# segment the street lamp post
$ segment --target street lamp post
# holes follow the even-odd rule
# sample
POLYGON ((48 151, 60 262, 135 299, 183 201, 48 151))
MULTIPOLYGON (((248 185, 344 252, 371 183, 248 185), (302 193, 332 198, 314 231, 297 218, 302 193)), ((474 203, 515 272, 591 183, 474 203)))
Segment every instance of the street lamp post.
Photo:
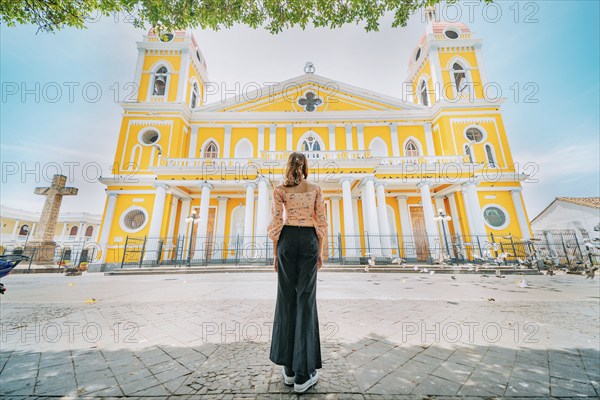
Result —
MULTIPOLYGON (((444 221, 446 221, 446 222, 451 220, 451 216, 446 215, 443 209, 439 209, 438 212, 438 216, 434 217, 434 220, 441 223, 442 231, 443 232, 445 245, 448 256, 450 256, 450 250, 447 238, 447 236, 445 228, 444 221)), ((443 247, 442 249, 442 257, 443 255, 443 247)))
POLYGON ((185 221, 190 224, 190 232, 188 240, 189 241, 188 256, 187 263, 188 261, 188 267, 192 266, 191 265, 191 264, 192 242, 194 225, 198 224, 200 218, 196 216, 196 210, 193 210, 190 216, 191 217, 186 218, 185 221))
POLYGON ((30 234, 31 231, 29 227, 27 226, 23 227, 23 229, 26 233, 26 239, 24 245, 24 250, 25 250, 30 234))

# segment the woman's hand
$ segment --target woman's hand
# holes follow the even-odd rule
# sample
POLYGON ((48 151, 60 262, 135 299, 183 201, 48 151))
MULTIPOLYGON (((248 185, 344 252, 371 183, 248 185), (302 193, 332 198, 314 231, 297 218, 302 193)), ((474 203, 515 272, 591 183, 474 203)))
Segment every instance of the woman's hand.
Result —
POLYGON ((323 262, 322 255, 320 252, 317 260, 317 269, 320 270, 322 266, 323 262))
POLYGON ((274 257, 274 265, 273 263, 274 271, 277 272, 278 270, 278 260, 276 254, 274 257))

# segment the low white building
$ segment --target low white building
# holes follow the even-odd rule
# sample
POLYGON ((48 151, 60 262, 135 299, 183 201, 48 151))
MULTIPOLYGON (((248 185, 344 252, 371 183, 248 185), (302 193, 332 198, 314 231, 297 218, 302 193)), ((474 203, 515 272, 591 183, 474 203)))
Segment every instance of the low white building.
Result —
POLYGON ((550 205, 531 221, 532 230, 540 232, 554 230, 575 230, 580 237, 585 238, 588 234, 591 239, 600 237, 600 197, 584 197, 580 198, 572 197, 557 197, 550 205))
MULTIPOLYGON (((59 215, 55 232, 54 239, 57 243, 90 242, 96 242, 98 237, 101 216, 96 214, 92 214, 85 212, 61 212, 59 215)), ((23 245, 27 239, 28 232, 29 238, 33 237, 39 221, 41 213, 10 207, 0 205, 0 223, 1 228, 0 245, 5 248, 7 245, 18 246, 23 245)))

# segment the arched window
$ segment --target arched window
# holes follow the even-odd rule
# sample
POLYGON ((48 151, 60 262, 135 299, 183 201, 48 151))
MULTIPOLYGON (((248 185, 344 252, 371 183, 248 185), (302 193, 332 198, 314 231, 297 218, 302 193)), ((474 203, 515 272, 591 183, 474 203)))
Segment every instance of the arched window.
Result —
POLYGON ((369 149, 371 150, 371 155, 374 157, 388 157, 388 149, 386 143, 379 137, 377 137, 373 139, 369 145, 369 149))
POLYGON ((465 143, 464 150, 465 154, 468 158, 470 163, 474 163, 474 157, 472 153, 470 145, 466 144, 465 143))
POLYGON ((485 151, 487 160, 489 167, 495 168, 497 166, 493 152, 493 150, 490 144, 486 144, 485 147, 485 151))
POLYGON ((429 106, 429 101, 427 89, 427 84, 425 80, 424 80, 420 82, 419 91, 419 97, 421 101, 421 104, 425 106, 429 106))
POLYGON ((304 153, 307 158, 320 158, 322 153, 318 153, 324 150, 324 146, 320 137, 313 132, 309 131, 300 138, 299 142, 299 146, 298 150, 304 153))
POLYGON ((410 140, 406 143, 405 148, 405 155, 408 157, 417 157, 420 155, 418 146, 411 140, 410 140))
POLYGON ((22 225, 19 231, 18 235, 21 236, 27 236, 30 230, 29 226, 25 224, 26 225, 22 225))
POLYGON ((164 96, 165 94, 168 76, 167 73, 168 72, 166 67, 162 66, 156 71, 154 75, 153 88, 153 95, 158 96, 164 96))
POLYGON ((198 84, 195 81, 192 86, 191 96, 190 107, 192 109, 196 107, 197 107, 198 100, 199 94, 198 84))
POLYGON ((237 143, 234 150, 234 158, 252 158, 253 156, 253 146, 251 142, 246 138, 244 138, 237 143))
POLYGON ((85 235, 87 237, 91 237, 93 234, 93 230, 94 230, 93 226, 89 226, 86 228, 85 235))
POLYGON ((478 143, 483 141, 484 139, 484 134, 481 129, 480 129, 476 127, 469 127, 465 132, 465 136, 469 141, 478 143))
POLYGON ((466 71, 464 67, 458 63, 454 63, 452 67, 455 87, 457 94, 465 92, 468 86, 467 81, 466 71))
POLYGON ((218 148, 215 142, 211 141, 204 147, 203 153, 203 157, 206 158, 218 158, 218 148))
POLYGON ((76 236, 78 232, 78 228, 77 226, 73 226, 70 230, 69 236, 76 236))

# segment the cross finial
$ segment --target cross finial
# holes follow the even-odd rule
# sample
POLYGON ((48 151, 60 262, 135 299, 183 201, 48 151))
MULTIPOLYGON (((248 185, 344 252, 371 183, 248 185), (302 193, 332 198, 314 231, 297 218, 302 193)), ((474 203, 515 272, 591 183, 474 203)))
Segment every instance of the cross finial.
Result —
POLYGON ((309 61, 308 63, 307 61, 304 67, 304 72, 307 74, 314 74, 316 69, 313 63, 309 61))

